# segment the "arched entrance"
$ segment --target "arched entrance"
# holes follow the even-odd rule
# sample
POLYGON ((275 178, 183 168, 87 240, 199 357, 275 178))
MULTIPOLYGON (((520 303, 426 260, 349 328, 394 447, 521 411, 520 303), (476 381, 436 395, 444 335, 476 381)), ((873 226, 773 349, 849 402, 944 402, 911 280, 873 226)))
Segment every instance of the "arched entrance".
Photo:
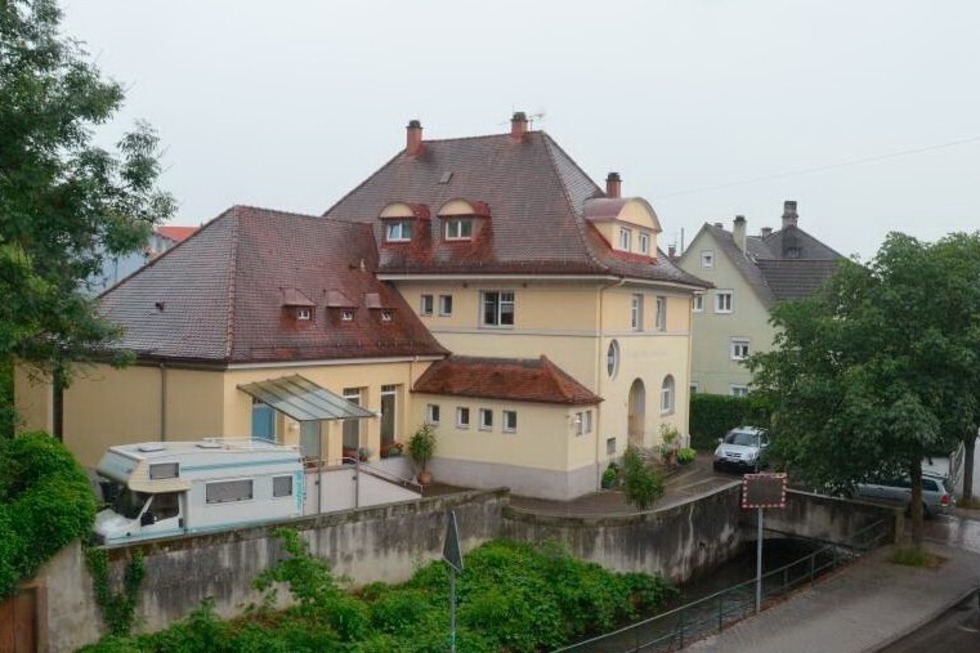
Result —
POLYGON ((632 384, 630 390, 628 404, 628 443, 637 447, 644 447, 645 403, 645 388, 642 380, 637 377, 632 384))

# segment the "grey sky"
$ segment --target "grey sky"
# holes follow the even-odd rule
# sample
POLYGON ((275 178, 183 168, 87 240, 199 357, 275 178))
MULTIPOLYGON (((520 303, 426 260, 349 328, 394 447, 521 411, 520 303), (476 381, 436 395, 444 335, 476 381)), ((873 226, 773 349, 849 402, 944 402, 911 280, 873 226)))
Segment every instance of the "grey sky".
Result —
POLYGON ((972 0, 752 1, 695 0, 616 2, 409 1, 66 0, 65 32, 84 41, 104 72, 129 87, 125 109, 105 134, 114 135, 142 117, 156 127, 166 148, 164 185, 182 205, 174 224, 199 224, 237 203, 319 214, 403 148, 408 119, 421 119, 427 139, 507 132, 513 110, 544 114, 533 125, 550 133, 600 185, 610 169, 621 173, 625 193, 650 199, 664 226, 661 246, 691 238, 705 221, 730 223, 735 214, 745 214, 751 234, 763 226, 778 227, 784 198, 799 201, 800 226, 845 254, 873 255, 887 231, 899 230, 927 240, 979 227, 976 197, 980 157, 980 4, 972 0))

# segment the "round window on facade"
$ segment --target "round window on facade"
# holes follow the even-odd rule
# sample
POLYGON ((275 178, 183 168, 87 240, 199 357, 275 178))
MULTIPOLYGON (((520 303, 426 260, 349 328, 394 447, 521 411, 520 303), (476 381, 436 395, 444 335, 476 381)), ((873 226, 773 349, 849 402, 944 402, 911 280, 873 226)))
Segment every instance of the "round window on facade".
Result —
POLYGON ((620 352, 618 343, 616 340, 612 340, 609 345, 607 352, 607 372, 610 378, 614 378, 616 376, 618 369, 620 352))

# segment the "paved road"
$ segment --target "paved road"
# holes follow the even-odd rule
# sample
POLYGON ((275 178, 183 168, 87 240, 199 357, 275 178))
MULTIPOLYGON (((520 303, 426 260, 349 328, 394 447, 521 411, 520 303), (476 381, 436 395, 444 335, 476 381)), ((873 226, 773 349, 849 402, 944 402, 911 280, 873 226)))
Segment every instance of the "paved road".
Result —
POLYGON ((890 646, 883 648, 880 653, 918 653, 936 651, 944 653, 976 653, 980 648, 980 613, 975 596, 971 596, 958 604, 932 623, 890 646))

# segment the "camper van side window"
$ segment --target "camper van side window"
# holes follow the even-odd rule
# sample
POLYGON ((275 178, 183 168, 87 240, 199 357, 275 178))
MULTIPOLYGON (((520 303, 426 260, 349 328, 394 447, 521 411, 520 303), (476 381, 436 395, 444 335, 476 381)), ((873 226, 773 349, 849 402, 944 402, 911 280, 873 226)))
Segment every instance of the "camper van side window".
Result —
POLYGON ((151 480, 158 479, 164 479, 179 478, 179 462, 171 462, 169 463, 163 463, 151 464, 149 467, 149 477, 151 480))
POLYGON ((292 496, 293 492, 292 487, 292 483, 293 479, 292 476, 273 477, 273 498, 292 496))
POLYGON ((247 480, 241 480, 218 482, 210 483, 206 484, 206 502, 209 504, 250 500, 254 498, 253 487, 253 481, 249 479, 247 480))

